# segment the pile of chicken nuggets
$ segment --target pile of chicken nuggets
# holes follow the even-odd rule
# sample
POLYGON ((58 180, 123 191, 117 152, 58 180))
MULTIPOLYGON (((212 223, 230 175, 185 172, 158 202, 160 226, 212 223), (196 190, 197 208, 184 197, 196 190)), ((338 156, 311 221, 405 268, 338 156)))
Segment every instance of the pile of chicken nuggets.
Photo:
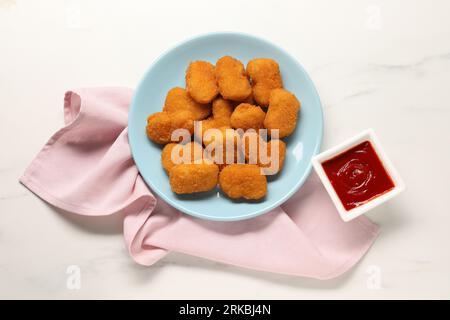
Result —
POLYGON ((147 120, 146 132, 149 139, 157 144, 164 145, 161 155, 161 162, 168 175, 172 191, 177 194, 186 194, 210 191, 218 186, 231 199, 257 200, 264 198, 267 193, 267 180, 263 168, 267 168, 276 163, 274 175, 282 170, 286 152, 286 145, 281 139, 291 135, 296 127, 301 104, 294 94, 284 89, 279 66, 275 60, 267 58, 256 58, 249 61, 246 67, 238 60, 230 56, 223 56, 214 65, 206 61, 195 61, 190 63, 186 71, 186 88, 172 88, 167 94, 162 111, 150 115, 147 120), (184 129, 189 139, 188 143, 182 137, 173 134, 178 129, 184 129), (260 129, 267 129, 267 136, 259 135, 260 129), (273 148, 279 148, 275 158, 271 157, 273 148), (268 157, 260 156, 267 153, 268 157))

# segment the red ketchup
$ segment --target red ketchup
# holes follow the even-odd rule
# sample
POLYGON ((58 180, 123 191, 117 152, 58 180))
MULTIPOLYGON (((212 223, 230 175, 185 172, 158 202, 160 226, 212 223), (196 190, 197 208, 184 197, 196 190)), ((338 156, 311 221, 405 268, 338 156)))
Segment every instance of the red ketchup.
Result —
POLYGON ((348 150, 322 163, 325 172, 344 207, 348 211, 365 203, 393 189, 395 186, 371 144, 370 141, 365 141, 348 150))

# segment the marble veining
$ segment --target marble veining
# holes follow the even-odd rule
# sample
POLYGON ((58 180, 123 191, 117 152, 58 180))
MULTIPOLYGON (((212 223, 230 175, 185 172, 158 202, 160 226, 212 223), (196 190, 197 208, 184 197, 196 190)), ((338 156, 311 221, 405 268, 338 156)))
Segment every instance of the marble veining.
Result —
POLYGON ((0 298, 60 298, 64 299, 95 298, 140 298, 153 299, 176 298, 247 298, 450 298, 450 218, 448 207, 450 169, 449 128, 450 74, 450 2, 445 0, 427 1, 414 0, 404 4, 395 1, 321 0, 312 2, 289 0, 263 2, 230 0, 226 7, 212 1, 193 1, 188 6, 182 1, 147 2, 132 6, 126 1, 86 0, 54 1, 24 1, 0 0, 0 101, 0 137, 3 143, 0 167, 0 298), (63 125, 61 105, 65 90, 85 86, 136 86, 145 69, 164 49, 191 35, 220 30, 237 30, 261 36, 281 45, 299 59, 315 83, 324 106, 325 125, 324 148, 330 147, 368 127, 374 129, 407 185, 407 190, 397 198, 368 215, 381 226, 381 235, 369 252, 351 271, 338 279, 324 282, 247 270, 177 253, 171 253, 151 267, 138 266, 127 254, 118 217, 106 217, 102 220, 92 220, 60 212, 47 205, 19 184, 18 178, 55 129, 63 125), (258 13, 249 15, 247 11, 258 6, 258 13))

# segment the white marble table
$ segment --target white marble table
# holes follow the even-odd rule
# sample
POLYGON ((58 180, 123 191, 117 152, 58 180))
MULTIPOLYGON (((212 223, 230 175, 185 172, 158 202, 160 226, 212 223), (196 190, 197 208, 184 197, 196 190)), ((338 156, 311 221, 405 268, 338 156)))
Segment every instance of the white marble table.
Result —
POLYGON ((450 111, 450 1, 381 1, 377 0, 309 1, 142 1, 42 1, 0 0, 0 137, 3 144, 0 160, 0 298, 293 298, 450 298, 450 111), (311 74, 323 101, 326 126, 324 149, 366 128, 374 128, 407 184, 407 192, 369 215, 382 226, 382 233, 371 250, 355 268, 341 278, 326 282, 250 271, 173 253, 153 267, 145 268, 133 263, 123 246, 120 218, 84 218, 58 212, 40 200, 18 183, 18 177, 49 136, 62 125, 62 98, 66 89, 83 86, 114 85, 135 87, 148 64, 168 47, 189 36, 216 30, 238 30, 264 37, 280 45, 296 56, 311 74), (81 287, 67 285, 71 265, 79 266, 81 273, 81 287))

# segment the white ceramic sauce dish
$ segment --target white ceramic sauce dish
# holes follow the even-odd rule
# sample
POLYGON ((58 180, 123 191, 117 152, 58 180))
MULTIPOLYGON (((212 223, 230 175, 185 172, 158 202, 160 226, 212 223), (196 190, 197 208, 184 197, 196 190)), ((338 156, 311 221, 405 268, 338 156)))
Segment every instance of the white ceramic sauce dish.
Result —
POLYGON ((349 221, 363 214, 389 200, 396 196, 405 189, 405 184, 387 156, 379 140, 372 129, 368 129, 351 138, 344 142, 313 157, 312 162, 313 166, 321 181, 325 187, 340 215, 344 221, 349 221), (394 187, 386 192, 368 200, 364 203, 357 206, 351 209, 346 209, 343 204, 325 171, 323 163, 340 155, 365 141, 369 141, 382 164, 386 172, 392 180, 394 187))

